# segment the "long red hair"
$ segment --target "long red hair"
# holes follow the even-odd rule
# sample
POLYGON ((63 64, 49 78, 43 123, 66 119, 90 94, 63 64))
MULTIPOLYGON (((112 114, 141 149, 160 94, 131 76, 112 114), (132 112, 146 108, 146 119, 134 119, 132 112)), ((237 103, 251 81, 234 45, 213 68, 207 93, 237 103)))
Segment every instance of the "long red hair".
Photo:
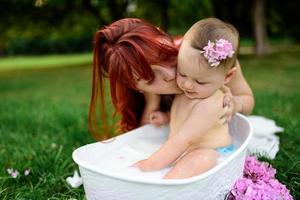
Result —
POLYGON ((121 118, 119 125, 120 131, 128 131, 138 127, 144 109, 145 103, 143 94, 137 92, 136 85, 136 77, 149 81, 154 80, 154 74, 150 65, 156 64, 166 67, 176 67, 177 61, 178 48, 173 42, 171 37, 146 21, 140 19, 126 18, 117 21, 96 32, 94 36, 93 78, 92 83, 92 93, 89 112, 89 130, 93 137, 98 140, 106 139, 110 137, 106 114, 105 103, 105 93, 104 78, 109 77, 111 99, 115 109, 115 114, 120 114, 121 118), (97 124, 97 119, 96 108, 98 103, 100 103, 100 116, 102 131, 97 124))

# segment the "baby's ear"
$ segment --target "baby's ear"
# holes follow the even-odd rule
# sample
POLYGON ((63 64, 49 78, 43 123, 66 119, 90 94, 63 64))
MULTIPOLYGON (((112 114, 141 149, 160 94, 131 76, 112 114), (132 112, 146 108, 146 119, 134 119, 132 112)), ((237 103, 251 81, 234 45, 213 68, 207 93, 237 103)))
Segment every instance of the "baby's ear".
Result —
POLYGON ((226 84, 230 81, 237 69, 237 67, 234 67, 232 68, 226 73, 225 78, 225 82, 224 83, 226 84))

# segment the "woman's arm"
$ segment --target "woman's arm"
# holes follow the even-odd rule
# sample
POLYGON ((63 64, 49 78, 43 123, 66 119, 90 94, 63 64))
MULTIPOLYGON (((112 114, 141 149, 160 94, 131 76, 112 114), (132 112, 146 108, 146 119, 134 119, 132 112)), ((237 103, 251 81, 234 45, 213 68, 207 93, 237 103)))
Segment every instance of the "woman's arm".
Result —
POLYGON ((230 89, 233 96, 234 112, 233 110, 234 113, 239 112, 243 114, 247 115, 251 114, 252 111, 254 106, 254 99, 252 91, 246 80, 243 75, 239 62, 237 60, 236 65, 237 69, 231 80, 227 85, 230 89))
POLYGON ((140 121, 140 125, 142 125, 149 124, 151 121, 151 113, 155 112, 156 111, 160 110, 160 106, 161 96, 157 94, 149 93, 143 93, 145 98, 145 105, 142 116, 140 121))

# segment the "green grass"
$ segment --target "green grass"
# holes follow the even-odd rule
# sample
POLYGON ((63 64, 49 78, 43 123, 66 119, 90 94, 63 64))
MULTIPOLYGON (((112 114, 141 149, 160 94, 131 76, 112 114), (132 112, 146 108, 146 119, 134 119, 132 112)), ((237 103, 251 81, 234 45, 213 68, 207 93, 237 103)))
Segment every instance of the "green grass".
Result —
POLYGON ((280 149, 278 154, 274 160, 262 159, 268 161, 277 169, 277 173, 276 177, 283 183, 286 184, 291 193, 295 199, 300 199, 300 138, 298 134, 300 133, 300 120, 299 116, 300 110, 300 89, 300 55, 298 51, 297 53, 282 54, 275 54, 259 59, 251 57, 241 57, 241 65, 243 66, 245 75, 254 91, 256 104, 253 114, 265 116, 269 118, 274 119, 279 126, 284 127, 285 131, 278 134, 280 137, 280 149))
MULTIPOLYGON (((76 189, 70 188, 65 181, 66 177, 71 175, 77 167, 70 156, 74 149, 82 145, 93 142, 87 131, 87 116, 90 93, 91 66, 79 66, 75 67, 38 69, 32 70, 8 70, 0 72, 0 199, 84 199, 83 187, 76 189), (30 176, 24 176, 14 179, 8 176, 6 169, 11 167, 23 173, 25 168, 31 168, 30 176)), ((285 127, 285 131, 279 134, 281 140, 279 152, 275 160, 268 160, 277 170, 277 178, 288 187, 295 199, 300 199, 300 139, 299 135, 300 131, 300 103, 300 54, 298 53, 276 54, 261 58, 256 58, 252 56, 244 56, 240 58, 245 74, 255 94, 256 106, 253 114, 262 115, 275 120, 279 126, 285 127)), ((14 66, 12 61, 10 66, 14 66)))
POLYGON ((35 56, 27 56, 11 57, 1 58, 0 61, 0 72, 2 71, 26 69, 47 68, 58 67, 62 67, 78 65, 85 65, 91 63, 92 58, 92 54, 88 53, 86 54, 77 54, 57 55, 35 56))
POLYGON ((74 149, 84 144, 93 142, 87 131, 87 115, 89 102, 90 88, 90 71, 88 67, 76 67, 74 68, 63 68, 7 73, 0 74, 0 161, 1 165, 0 174, 0 199, 67 199, 72 198, 83 199, 84 195, 82 188, 78 189, 72 189, 65 183, 65 178, 73 174, 74 169, 77 169, 72 160, 71 154, 74 149), (18 169, 23 173, 25 168, 31 168, 30 176, 13 179, 7 176, 6 168, 10 167, 18 169))

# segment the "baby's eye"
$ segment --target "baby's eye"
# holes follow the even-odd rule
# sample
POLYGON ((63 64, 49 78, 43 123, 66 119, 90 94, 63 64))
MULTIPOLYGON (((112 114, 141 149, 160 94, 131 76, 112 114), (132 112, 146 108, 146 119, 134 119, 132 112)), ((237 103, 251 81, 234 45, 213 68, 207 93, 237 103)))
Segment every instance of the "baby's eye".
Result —
POLYGON ((186 75, 182 74, 179 72, 177 73, 182 77, 186 77, 186 75))
POLYGON ((196 79, 196 83, 200 85, 205 85, 206 83, 205 82, 201 82, 197 80, 196 79))

